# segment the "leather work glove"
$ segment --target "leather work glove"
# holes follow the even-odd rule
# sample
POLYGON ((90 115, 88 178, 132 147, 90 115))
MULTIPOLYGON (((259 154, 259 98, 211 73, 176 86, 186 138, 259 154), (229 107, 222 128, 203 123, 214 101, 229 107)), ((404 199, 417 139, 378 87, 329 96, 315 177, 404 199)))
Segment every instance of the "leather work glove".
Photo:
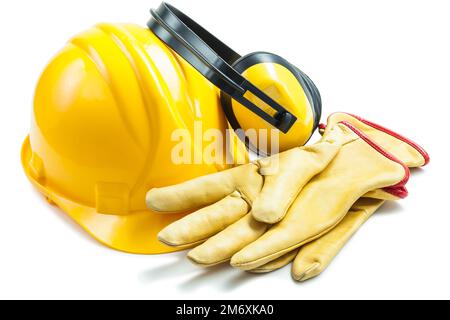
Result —
POLYGON ((178 212, 196 209, 207 206, 200 211, 183 219, 183 223, 206 224, 203 230, 190 230, 185 236, 190 239, 180 239, 173 241, 163 236, 160 239, 168 244, 176 246, 201 242, 205 240, 248 212, 252 207, 252 216, 258 221, 272 224, 281 220, 296 197, 306 183, 325 168, 337 154, 345 141, 345 137, 338 131, 326 133, 320 142, 310 146, 295 148, 268 158, 257 160, 251 163, 213 174, 201 177, 176 185, 163 188, 154 188, 147 193, 147 206, 158 212, 178 212), (215 222, 203 218, 214 214, 215 222))
POLYGON ((214 174, 201 177, 173 186, 152 189, 147 194, 147 206, 156 212, 179 212, 200 209, 168 226, 159 233, 158 239, 168 245, 182 248, 195 246, 209 240, 208 244, 200 245, 189 253, 188 257, 196 263, 204 265, 214 265, 229 260, 232 255, 257 238, 266 231, 271 222, 277 222, 284 216, 293 201, 306 183, 325 168, 338 153, 347 137, 342 130, 331 130, 317 143, 310 146, 295 148, 269 158, 263 159, 214 174), (233 237, 233 230, 244 230, 245 234, 217 250, 214 240, 220 244, 220 237, 233 237))
MULTIPOLYGON (((347 242, 356 232, 385 201, 380 199, 367 198, 371 196, 381 198, 389 199, 389 196, 385 197, 379 191, 366 194, 364 198, 359 199, 352 207, 343 220, 333 229, 321 237, 308 243, 300 248, 292 251, 264 265, 249 271, 256 273, 263 273, 270 272, 285 266, 294 260, 292 267, 292 275, 295 280, 304 281, 316 276, 323 272, 347 242)), ((334 113, 328 119, 328 126, 332 125, 340 121, 349 121, 365 133, 373 140, 411 168, 420 167, 426 165, 429 161, 429 157, 426 151, 421 147, 408 139, 377 125, 355 116, 343 113, 334 113)))
MULTIPOLYGON (((188 257, 196 263, 207 266, 226 261, 234 254, 232 264, 247 270, 253 269, 273 260, 328 231, 344 218, 353 203, 367 192, 388 186, 386 194, 407 195, 403 186, 407 179, 410 171, 402 164, 377 146, 361 132, 348 122, 343 122, 330 127, 320 142, 311 146, 293 149, 278 156, 279 170, 270 175, 270 158, 216 174, 199 178, 174 186, 151 190, 147 196, 147 203, 152 210, 168 212, 187 210, 212 204, 193 213, 165 228, 159 235, 160 241, 173 246, 193 246, 205 242, 189 252, 188 257), (300 192, 292 192, 292 184, 288 184, 279 177, 297 177, 296 168, 301 167, 302 173, 315 162, 303 162, 307 157, 300 162, 294 154, 299 153, 314 154, 313 160, 318 160, 319 156, 328 155, 325 161, 320 161, 322 173, 316 175, 309 185, 300 192), (269 225, 253 218, 260 208, 252 202, 258 203, 258 199, 263 199, 269 208, 290 208, 287 216, 264 235, 269 225), (302 214, 300 213, 320 211, 321 214, 302 214), (267 182, 270 187, 271 192, 265 192, 267 182), (300 193, 291 208, 290 205, 298 193, 300 193), (300 205, 309 210, 299 210, 300 205)), ((261 210, 268 214, 256 215, 257 218, 270 216, 278 210, 261 210)), ((302 180, 302 187, 314 174, 302 180)), ((275 219, 263 219, 279 221, 280 215, 275 219)))

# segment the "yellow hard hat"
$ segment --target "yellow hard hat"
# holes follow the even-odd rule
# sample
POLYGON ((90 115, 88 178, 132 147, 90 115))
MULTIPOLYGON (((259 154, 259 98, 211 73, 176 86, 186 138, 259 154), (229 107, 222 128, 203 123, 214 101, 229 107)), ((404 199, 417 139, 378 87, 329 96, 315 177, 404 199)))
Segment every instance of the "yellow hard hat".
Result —
POLYGON ((158 215, 148 210, 145 205, 145 194, 150 188, 172 184, 227 168, 227 164, 174 164, 171 160, 171 134, 176 129, 183 128, 194 134, 194 121, 202 121, 203 130, 213 128, 225 131, 227 122, 220 109, 218 90, 189 65, 180 59, 147 29, 133 25, 100 24, 74 38, 57 54, 44 71, 37 86, 30 134, 23 144, 22 161, 26 174, 35 186, 53 203, 60 207, 96 239, 113 248, 131 253, 159 253, 173 250, 157 242, 156 234, 166 225, 180 218, 180 215, 158 215))
POLYGON ((211 128, 224 135, 236 135, 227 128, 259 129, 276 128, 281 132, 279 150, 283 150, 306 143, 319 122, 321 105, 318 91, 306 75, 282 58, 269 53, 256 53, 242 57, 233 51, 172 6, 164 3, 153 13, 147 28, 129 24, 100 24, 74 37, 53 59, 45 69, 37 85, 30 133, 22 147, 22 164, 29 179, 48 200, 62 209, 96 239, 112 248, 126 252, 148 254, 175 251, 157 241, 157 233, 167 225, 180 218, 180 214, 160 215, 145 208, 145 194, 149 189, 173 184, 228 168, 234 163, 248 160, 247 148, 255 143, 240 135, 241 141, 232 137, 222 157, 213 162, 204 161, 175 163, 172 155, 176 142, 172 134, 181 128, 188 132, 188 143, 193 155, 203 154, 203 145, 196 140, 199 134, 197 124, 201 122, 200 137, 211 128))

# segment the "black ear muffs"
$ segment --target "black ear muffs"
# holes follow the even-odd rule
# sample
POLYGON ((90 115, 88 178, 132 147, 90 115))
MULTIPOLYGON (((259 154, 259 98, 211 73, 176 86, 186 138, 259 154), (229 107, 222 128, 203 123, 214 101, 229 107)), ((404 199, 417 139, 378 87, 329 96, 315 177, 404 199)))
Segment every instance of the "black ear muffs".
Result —
POLYGON ((257 52, 242 57, 186 15, 171 5, 163 2, 156 10, 151 10, 152 17, 147 25, 153 33, 168 46, 182 57, 206 78, 221 90, 221 101, 223 109, 232 128, 236 130, 242 127, 233 111, 232 100, 236 101, 282 133, 287 135, 299 117, 280 104, 267 94, 242 75, 247 70, 253 66, 263 63, 271 63, 281 65, 294 75, 307 98, 313 115, 313 125, 309 130, 311 135, 317 127, 320 121, 321 109, 321 102, 320 95, 315 85, 304 73, 284 59, 274 54, 263 52, 257 52), (252 95, 259 102, 259 106, 247 97, 252 95))

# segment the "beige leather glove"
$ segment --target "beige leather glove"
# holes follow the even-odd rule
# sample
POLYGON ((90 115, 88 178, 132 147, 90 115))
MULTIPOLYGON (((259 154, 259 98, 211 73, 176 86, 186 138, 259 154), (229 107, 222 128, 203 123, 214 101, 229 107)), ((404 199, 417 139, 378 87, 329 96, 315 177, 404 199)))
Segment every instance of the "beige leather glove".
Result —
MULTIPOLYGON (((171 245, 181 246, 185 245, 190 246, 200 243, 209 238, 204 244, 191 251, 188 255, 194 262, 204 265, 212 265, 229 259, 231 255, 256 239, 267 230, 268 225, 257 221, 249 214, 245 214, 252 204, 252 198, 247 194, 256 195, 259 188, 263 189, 261 179, 257 178, 255 164, 235 168, 227 172, 201 178, 176 186, 150 191, 147 200, 152 209, 163 211, 172 211, 192 209, 193 207, 207 204, 219 199, 219 201, 211 206, 201 209, 168 227, 160 233, 160 240, 171 245), (242 186, 248 185, 240 181, 252 182, 249 184, 254 187, 253 193, 244 192, 246 201, 242 201, 242 186)), ((343 145, 347 151, 343 154, 342 149, 339 153, 339 158, 357 155, 360 150, 362 154, 355 158, 366 164, 365 157, 373 161, 376 166, 368 169, 369 173, 379 165, 382 173, 385 166, 404 179, 406 170, 394 161, 388 159, 366 142, 366 138, 360 139, 360 133, 349 124, 338 124, 335 130, 329 130, 318 145, 326 144, 322 149, 331 148, 327 145, 343 145)), ((371 186, 365 186, 368 190, 374 186, 385 183, 390 184, 389 178, 383 176, 379 182, 377 177, 373 179, 364 179, 371 186)), ((274 191, 283 190, 280 195, 286 194, 282 188, 283 184, 274 184, 274 191)), ((269 196, 267 203, 272 207, 271 202, 276 204, 280 201, 269 196)), ((265 159, 261 167, 265 169, 270 168, 270 162, 265 159)), ((391 190, 401 193, 404 189, 399 185, 391 190)), ((276 176, 266 177, 265 181, 277 181, 276 176)), ((294 172, 289 165, 285 167, 289 169, 288 177, 294 172)), ((335 184, 341 180, 339 173, 335 178, 335 184)), ((300 149, 305 150, 318 147, 314 146, 300 149)), ((356 179, 350 174, 350 182, 356 179)), ((280 164, 283 160, 283 153, 279 159, 280 164)), ((360 180, 364 177, 359 175, 356 180, 360 180)), ((346 161, 340 160, 341 166, 346 161)), ((265 170, 267 175, 271 170, 265 170)), ((343 169, 335 166, 338 170, 343 169)))
POLYGON ((409 170, 404 164, 381 148, 364 134, 348 122, 341 122, 331 128, 330 133, 339 128, 348 137, 347 142, 340 150, 338 154, 329 165, 308 184, 303 189, 290 208, 284 219, 270 229, 259 238, 235 254, 231 260, 231 265, 247 271, 263 265, 323 235, 336 226, 342 221, 354 203, 361 197, 371 191, 383 188, 385 192, 389 193, 396 197, 404 197, 407 193, 404 186, 409 178, 409 170))
MULTIPOLYGON (((257 273, 269 272, 280 268, 288 264, 293 260, 292 272, 293 278, 299 281, 304 281, 318 275, 324 271, 345 244, 362 225, 384 202, 382 199, 361 198, 355 203, 342 221, 334 228, 323 236, 306 244, 299 249, 290 252, 281 257, 250 271, 257 273)), ((425 150, 415 143, 385 128, 355 116, 343 113, 334 113, 328 119, 328 126, 331 126, 340 121, 348 121, 368 135, 369 137, 411 168, 425 166, 429 161, 429 157, 425 150)), ((366 197, 371 196, 388 199, 391 197, 385 195, 383 196, 381 191, 375 192, 375 191, 365 195, 366 197)))
POLYGON ((191 247, 208 240, 205 244, 199 246, 189 253, 188 257, 198 264, 213 265, 230 259, 232 255, 264 233, 268 226, 267 222, 276 222, 284 216, 293 201, 306 183, 325 168, 338 153, 343 144, 349 139, 356 139, 352 135, 346 134, 346 129, 331 130, 317 143, 313 145, 289 150, 278 155, 218 173, 194 179, 174 186, 151 189, 147 195, 147 204, 152 210, 162 212, 178 212, 202 208, 197 211, 170 225, 160 232, 159 240, 167 245, 181 247, 191 247), (234 239, 223 244, 220 239, 223 237, 234 239), (237 239, 234 232, 240 234, 237 239))

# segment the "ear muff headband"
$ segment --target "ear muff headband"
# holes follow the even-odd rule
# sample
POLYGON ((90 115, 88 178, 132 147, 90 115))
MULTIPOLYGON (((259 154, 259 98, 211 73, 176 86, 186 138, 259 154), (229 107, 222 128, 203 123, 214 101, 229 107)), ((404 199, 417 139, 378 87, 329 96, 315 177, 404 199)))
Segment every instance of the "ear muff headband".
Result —
POLYGON ((242 57, 223 43, 179 10, 164 2, 155 10, 151 10, 152 17, 148 23, 148 27, 152 30, 154 34, 182 57, 204 76, 221 90, 282 132, 286 134, 298 118, 246 79, 236 70, 231 65, 242 57), (264 111, 243 96, 246 92, 250 92, 276 111, 273 116, 264 111))

